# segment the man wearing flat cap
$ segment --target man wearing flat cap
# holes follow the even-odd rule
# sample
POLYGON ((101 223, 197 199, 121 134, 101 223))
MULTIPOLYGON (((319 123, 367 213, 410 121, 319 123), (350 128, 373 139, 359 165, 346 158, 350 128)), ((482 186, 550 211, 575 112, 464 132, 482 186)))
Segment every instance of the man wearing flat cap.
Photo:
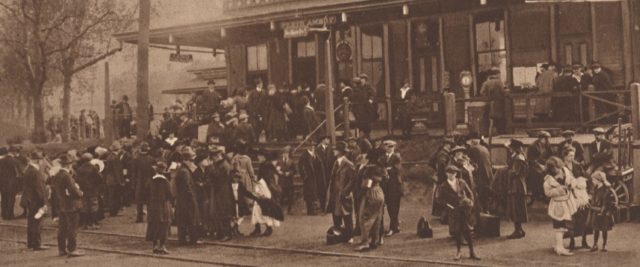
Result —
POLYGON ((402 169, 402 160, 400 154, 396 152, 397 143, 392 140, 387 140, 383 142, 385 153, 381 160, 382 160, 382 166, 386 168, 389 178, 383 185, 382 187, 385 197, 385 202, 390 219, 389 229, 386 235, 391 236, 400 232, 399 223, 399 215, 401 199, 403 195, 403 181, 404 179, 402 169))
POLYGON ((67 154, 63 154, 59 159, 60 169, 56 175, 52 179, 52 195, 57 201, 58 212, 57 216, 59 217, 58 226, 58 248, 60 256, 75 257, 85 255, 81 252, 76 250, 77 246, 76 239, 79 222, 79 213, 82 208, 82 200, 83 194, 75 180, 71 174, 71 167, 74 162, 67 154))
POLYGON ((344 222, 344 232, 345 238, 349 243, 353 243, 352 232, 353 234, 353 220, 352 215, 354 202, 352 193, 355 185, 356 177, 356 171, 353 163, 346 158, 348 151, 346 142, 338 142, 333 150, 336 157, 331 173, 329 185, 329 192, 327 199, 326 211, 331 213, 333 218, 333 226, 341 229, 344 222))
POLYGON ((612 144, 605 137, 605 131, 602 127, 598 127, 593 129, 593 132, 595 139, 592 143, 589 144, 588 149, 589 147, 589 152, 591 155, 591 159, 593 159, 595 155, 600 154, 611 154, 611 156, 613 152, 612 149, 612 144))
POLYGON ((562 132, 562 135, 565 140, 558 144, 558 154, 560 158, 566 149, 571 148, 575 149, 575 160, 580 163, 584 163, 584 149, 581 143, 573 139, 575 135, 575 131, 570 130, 566 130, 562 132))
POLYGON ((507 199, 506 212, 507 216, 511 219, 514 224, 514 232, 506 238, 511 239, 517 239, 522 238, 526 235, 521 224, 528 222, 527 203, 526 204, 527 187, 526 183, 527 171, 527 161, 524 152, 523 142, 512 138, 508 145, 510 155, 507 161, 508 165, 508 175, 506 189, 507 199))
POLYGON ((549 132, 545 131, 540 131, 538 134, 538 139, 534 141, 532 145, 527 150, 528 170, 527 183, 527 187, 530 193, 533 195, 532 200, 529 204, 533 204, 533 199, 538 199, 542 201, 546 201, 546 197, 544 193, 543 185, 546 172, 545 163, 553 154, 552 148, 550 144, 549 139, 551 136, 549 132))
POLYGON ((496 68, 492 68, 489 72, 489 78, 481 85, 481 94, 489 99, 489 117, 493 120, 497 134, 506 134, 506 118, 505 114, 506 100, 507 93, 500 77, 500 70, 496 68))

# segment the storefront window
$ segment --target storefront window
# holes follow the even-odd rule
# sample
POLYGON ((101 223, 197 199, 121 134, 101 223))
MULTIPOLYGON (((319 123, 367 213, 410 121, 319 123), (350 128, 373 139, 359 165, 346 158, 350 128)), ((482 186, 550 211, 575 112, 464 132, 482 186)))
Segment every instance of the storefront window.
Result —
POLYGON ((501 13, 494 15, 488 15, 480 18, 476 18, 475 28, 476 50, 476 55, 478 67, 478 84, 482 84, 486 79, 486 72, 493 67, 499 68, 501 72, 501 77, 502 81, 506 81, 507 77, 507 72, 506 49, 504 27, 504 20, 502 14, 501 13))
POLYGON ((376 90, 377 96, 382 97, 384 96, 384 75, 383 42, 382 38, 383 34, 382 26, 376 26, 362 27, 361 32, 362 50, 361 48, 362 60, 362 72, 368 76, 370 85, 376 90))
POLYGON ((315 57, 316 55, 316 44, 314 40, 301 40, 297 41, 297 47, 296 52, 297 50, 296 56, 299 58, 304 58, 315 57))
POLYGON ((267 71, 268 67, 267 58, 267 44, 262 44, 260 45, 247 47, 247 68, 249 72, 262 71, 267 71))

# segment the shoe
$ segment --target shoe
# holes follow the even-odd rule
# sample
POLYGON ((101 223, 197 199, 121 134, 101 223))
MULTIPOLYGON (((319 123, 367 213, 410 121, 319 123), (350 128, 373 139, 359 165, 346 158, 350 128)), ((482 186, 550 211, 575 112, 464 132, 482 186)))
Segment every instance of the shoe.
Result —
POLYGON ((454 257, 454 261, 459 261, 461 258, 461 252, 457 252, 455 256, 454 257))
POLYGON ((59 251, 58 256, 66 256, 69 254, 65 251, 59 251))
POLYGON ((346 243, 350 244, 354 244, 355 242, 356 241, 352 238, 349 239, 349 241, 348 239, 346 243))
POLYGON ((156 248, 155 248, 151 251, 155 254, 160 254, 160 249, 156 248))
POLYGON ((380 237, 380 242, 379 243, 380 245, 384 245, 384 237, 380 237))
POLYGON ((601 252, 608 252, 608 251, 604 246, 601 250, 601 252))
POLYGON ((83 252, 76 250, 75 251, 69 252, 67 256, 70 257, 78 257, 86 255, 83 252))
POLYGON ((47 246, 39 246, 31 248, 35 251, 43 251, 49 249, 47 246))
POLYGON ((525 236, 524 232, 516 231, 511 234, 512 235, 507 236, 507 239, 519 239, 524 237, 525 236))
POLYGON ((201 245, 205 243, 201 240, 196 240, 195 242, 191 242, 195 245, 201 245))
POLYGON ((555 248, 555 251, 557 255, 562 256, 571 256, 574 254, 572 253, 565 248, 555 248))
POLYGON ((365 252, 369 250, 370 248, 371 247, 367 244, 363 244, 365 245, 361 245, 356 248, 355 251, 360 252, 365 252))
POLYGON ((222 242, 226 242, 231 240, 233 238, 229 235, 226 235, 224 236, 218 241, 222 242))
POLYGON ((590 249, 591 252, 595 252, 598 251, 598 247, 599 246, 595 245, 590 249))
POLYGON ((265 231, 265 232, 261 235, 266 237, 272 235, 273 231, 272 227, 267 227, 265 231))
POLYGON ((159 249, 158 252, 159 254, 163 254, 165 255, 170 254, 168 250, 164 247, 163 247, 159 249))
POLYGON ((386 235, 388 237, 390 237, 400 232, 398 231, 400 230, 389 230, 386 235))
POLYGON ((478 260, 478 261, 482 259, 479 257, 474 253, 470 253, 470 257, 469 258, 473 260, 478 260))
POLYGON ((254 230, 250 235, 250 236, 255 237, 260 236, 261 234, 261 230, 259 225, 256 225, 255 229, 254 230))
POLYGON ((590 247, 587 242, 583 242, 581 246, 582 249, 590 249, 590 247))

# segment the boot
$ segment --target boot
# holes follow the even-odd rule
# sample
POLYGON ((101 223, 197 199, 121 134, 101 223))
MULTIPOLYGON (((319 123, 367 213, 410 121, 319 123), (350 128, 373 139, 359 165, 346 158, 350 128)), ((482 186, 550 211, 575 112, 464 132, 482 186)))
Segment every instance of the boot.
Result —
POLYGON ((587 239, 583 237, 582 242, 581 248, 585 249, 589 249, 590 247, 586 240, 587 239))
POLYGON ((574 255, 564 247, 563 240, 564 232, 562 231, 556 231, 555 234, 555 240, 556 242, 555 249, 554 249, 557 255, 564 256, 569 256, 574 255))
POLYGON ((589 251, 594 252, 598 251, 598 246, 599 245, 595 244, 594 245, 591 249, 591 250, 589 251))
POLYGON ((266 237, 271 235, 273 232, 273 231, 272 227, 268 226, 267 227, 265 231, 262 235, 266 237))
POLYGON ((481 258, 476 255, 478 254, 476 254, 473 246, 470 246, 470 256, 469 258, 473 260, 481 260, 481 258))
POLYGON ((459 261, 461 258, 461 251, 458 250, 455 256, 454 257, 454 261, 459 261))
POLYGON ((259 236, 261 233, 261 229, 260 224, 255 224, 255 228, 253 232, 250 235, 250 236, 255 237, 259 236))

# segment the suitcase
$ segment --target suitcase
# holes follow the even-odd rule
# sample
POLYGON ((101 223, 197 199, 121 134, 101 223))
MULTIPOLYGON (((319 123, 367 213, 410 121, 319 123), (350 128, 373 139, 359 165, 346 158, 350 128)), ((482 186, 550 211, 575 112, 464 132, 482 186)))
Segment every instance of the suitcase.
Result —
POLYGON ((421 238, 432 238, 433 236, 433 232, 431 227, 427 219, 424 216, 419 219, 417 226, 417 235, 421 238))
POLYGON ((500 237, 500 218, 491 214, 481 213, 478 219, 475 229, 477 235, 484 237, 500 237))

